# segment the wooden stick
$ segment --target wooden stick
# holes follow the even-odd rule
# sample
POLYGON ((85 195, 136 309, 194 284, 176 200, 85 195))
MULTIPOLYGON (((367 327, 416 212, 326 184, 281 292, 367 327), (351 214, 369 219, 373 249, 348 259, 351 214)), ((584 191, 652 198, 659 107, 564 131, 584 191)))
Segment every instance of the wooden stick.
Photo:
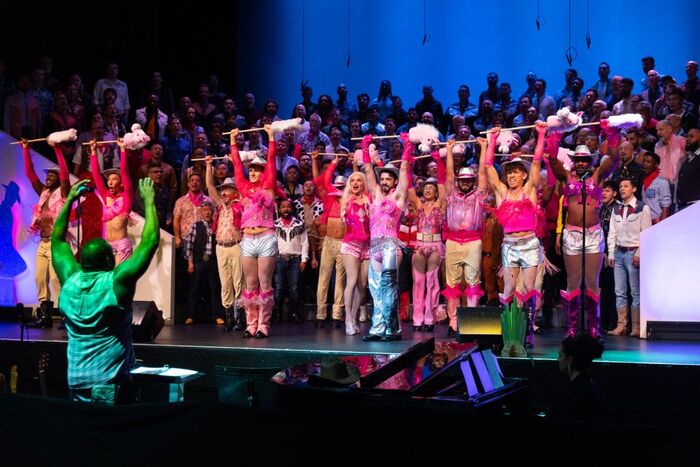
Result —
MULTIPOLYGON (((383 139, 400 138, 400 135, 387 135, 383 136, 373 136, 373 139, 383 139)), ((360 141, 365 137, 357 137, 355 138, 351 138, 351 141, 360 141)))
MULTIPOLYGON (((413 160, 428 158, 432 158, 432 154, 426 154, 428 155, 417 156, 419 157, 414 157, 413 160)), ((397 160, 392 160, 387 162, 387 164, 392 163, 399 163, 403 161, 400 159, 397 160)))
MULTIPOLYGON (((501 131, 505 131, 525 129, 535 128, 536 125, 527 125, 523 126, 520 126, 508 128, 502 128, 500 129, 501 131)), ((583 123, 579 125, 578 126, 578 127, 589 126, 593 126, 600 125, 600 124, 599 120, 598 122, 593 122, 583 123)), ((480 134, 487 134, 493 132, 493 128, 488 130, 480 132, 480 134)))
MULTIPOLYGON (((49 138, 45 137, 43 138, 32 139, 25 141, 28 143, 32 143, 36 142, 45 141, 49 138)), ((9 144, 13 145, 17 145, 21 144, 21 141, 15 141, 17 142, 12 142, 9 144)))
MULTIPOLYGON (((105 141, 96 141, 96 143, 97 145, 114 144, 118 142, 117 140, 107 140, 105 141)), ((81 144, 84 146, 89 146, 90 144, 90 142, 86 142, 81 144)))
MULTIPOLYGON (((472 143, 476 143, 479 141, 475 139, 470 139, 468 140, 461 141, 455 140, 456 145, 457 144, 463 144, 472 143)), ((441 146, 443 145, 447 145, 447 141, 443 142, 439 142, 438 144, 441 146)))
MULTIPOLYGON (((218 160, 225 159, 229 159, 229 157, 227 156, 219 156, 215 157, 212 157, 212 160, 218 160)), ((207 159, 205 158, 192 158, 194 159, 190 159, 190 161, 203 161, 207 159)))
MULTIPOLYGON (((262 131, 265 129, 263 128, 248 128, 250 129, 239 130, 238 132, 239 134, 257 131, 262 131)), ((222 135, 229 135, 233 132, 232 131, 230 132, 223 132, 222 135)))
MULTIPOLYGON (((330 153, 320 152, 316 154, 319 155, 338 156, 349 156, 352 154, 350 153, 330 153)), ((301 155, 308 155, 312 156, 313 154, 314 153, 310 153, 306 152, 308 153, 304 153, 301 155)))

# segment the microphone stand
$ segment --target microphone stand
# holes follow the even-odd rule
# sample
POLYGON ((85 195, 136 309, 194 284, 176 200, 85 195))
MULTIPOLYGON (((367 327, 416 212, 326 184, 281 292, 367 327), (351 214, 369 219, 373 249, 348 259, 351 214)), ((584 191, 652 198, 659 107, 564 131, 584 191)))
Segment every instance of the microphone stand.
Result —
POLYGON ((586 227, 587 193, 587 192, 585 183, 591 172, 587 172, 579 178, 581 183, 582 211, 582 245, 581 272, 582 272, 580 284, 580 302, 578 331, 579 335, 584 335, 585 330, 584 321, 585 317, 586 295, 586 236, 587 232, 586 227))

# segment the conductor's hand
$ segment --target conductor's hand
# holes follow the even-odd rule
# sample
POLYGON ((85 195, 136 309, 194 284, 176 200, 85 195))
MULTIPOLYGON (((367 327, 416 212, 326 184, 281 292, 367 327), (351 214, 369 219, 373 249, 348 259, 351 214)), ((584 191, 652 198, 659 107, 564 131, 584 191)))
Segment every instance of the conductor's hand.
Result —
POLYGON ((153 181, 149 178, 139 179, 139 184, 138 188, 140 197, 141 197, 145 204, 154 202, 155 194, 153 186, 153 181))

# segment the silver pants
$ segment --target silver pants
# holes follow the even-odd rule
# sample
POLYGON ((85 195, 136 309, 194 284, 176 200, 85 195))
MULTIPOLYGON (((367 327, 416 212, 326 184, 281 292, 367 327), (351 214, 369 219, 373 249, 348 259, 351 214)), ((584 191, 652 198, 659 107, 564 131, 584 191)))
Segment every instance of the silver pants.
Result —
POLYGON ((401 331, 398 309, 399 300, 398 287, 398 267, 401 257, 401 244, 396 239, 384 238, 372 242, 370 250, 371 262, 368 273, 368 283, 374 304, 372 323, 369 333, 375 335, 399 335, 401 331), (381 262, 381 270, 377 271, 373 266, 375 262, 381 262))

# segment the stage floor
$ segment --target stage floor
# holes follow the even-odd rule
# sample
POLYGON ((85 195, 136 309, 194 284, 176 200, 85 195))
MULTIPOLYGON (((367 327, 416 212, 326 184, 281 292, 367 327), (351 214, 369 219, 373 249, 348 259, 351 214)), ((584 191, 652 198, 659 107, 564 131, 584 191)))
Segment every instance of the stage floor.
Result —
MULTIPOLYGON (((244 339, 241 332, 223 332, 222 327, 211 324, 177 325, 165 326, 153 343, 136 344, 137 354, 139 348, 175 347, 183 350, 189 348, 203 350, 267 351, 317 354, 321 353, 340 354, 397 354, 426 338, 433 336, 438 340, 447 340, 447 325, 437 325, 434 332, 413 332, 411 323, 404 323, 401 342, 363 342, 359 337, 369 329, 369 323, 361 324, 362 334, 354 336, 345 336, 344 327, 335 329, 328 322, 324 328, 317 329, 312 321, 301 324, 280 323, 272 325, 270 338, 264 339, 244 339)), ((700 365, 700 342, 648 340, 625 337, 605 336, 605 353, 597 362, 606 363, 680 365, 700 365)), ((549 328, 540 336, 535 336, 535 346, 530 357, 539 360, 556 360, 559 346, 566 330, 559 328, 549 328)), ((67 343, 66 332, 54 329, 28 329, 24 339, 30 342, 67 343)), ((0 341, 18 341, 20 337, 20 328, 18 323, 0 323, 0 341)))

